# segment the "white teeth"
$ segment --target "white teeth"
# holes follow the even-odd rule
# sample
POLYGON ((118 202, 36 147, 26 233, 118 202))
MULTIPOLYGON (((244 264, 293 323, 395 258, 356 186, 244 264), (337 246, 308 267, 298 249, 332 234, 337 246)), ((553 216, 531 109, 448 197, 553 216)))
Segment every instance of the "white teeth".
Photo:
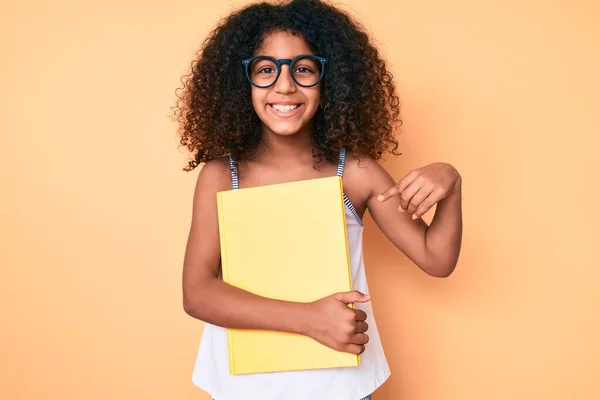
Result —
POLYGON ((272 104, 271 107, 280 112, 289 112, 297 108, 300 105, 286 105, 272 104))

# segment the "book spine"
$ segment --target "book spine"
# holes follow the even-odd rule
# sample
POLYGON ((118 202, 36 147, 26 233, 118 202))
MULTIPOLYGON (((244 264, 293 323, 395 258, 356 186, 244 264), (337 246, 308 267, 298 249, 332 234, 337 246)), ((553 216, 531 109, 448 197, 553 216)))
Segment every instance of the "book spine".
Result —
MULTIPOLYGON (((349 248, 347 227, 346 212, 346 207, 343 196, 344 192, 343 186, 343 182, 341 177, 339 177, 340 192, 339 195, 341 203, 342 217, 344 229, 344 233, 345 237, 344 239, 346 248, 346 261, 348 270, 349 290, 352 291, 353 289, 352 274, 350 257, 349 248)), ((360 355, 356 355, 356 359, 357 365, 360 365, 360 355)), ((354 308, 353 303, 348 307, 354 308)))
POLYGON ((346 262, 348 270, 349 290, 353 290, 352 275, 349 248, 348 239, 347 224, 344 199, 343 196, 343 186, 342 179, 340 176, 339 179, 340 189, 339 196, 341 204, 341 209, 344 232, 345 237, 344 239, 346 250, 346 262))
MULTIPOLYGON (((223 197, 221 192, 217 192, 217 199, 218 225, 219 232, 221 263, 221 274, 224 282, 228 282, 229 278, 227 251, 227 246, 226 239, 224 218, 225 218, 223 197)), ((229 370, 230 374, 234 375, 235 373, 234 350, 233 337, 231 329, 226 329, 228 348, 229 370)))

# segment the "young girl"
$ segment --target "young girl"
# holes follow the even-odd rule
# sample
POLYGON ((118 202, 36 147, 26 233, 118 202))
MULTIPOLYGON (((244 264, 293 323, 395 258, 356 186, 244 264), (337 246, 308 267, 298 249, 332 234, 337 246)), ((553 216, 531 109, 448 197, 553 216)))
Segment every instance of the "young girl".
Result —
POLYGON ((453 271, 458 259, 462 235, 461 178, 453 166, 438 162, 414 170, 396 183, 377 161, 386 150, 396 154, 397 144, 392 134, 399 121, 399 103, 392 77, 369 38, 347 14, 318 0, 292 0, 281 4, 254 4, 230 15, 208 36, 186 82, 178 107, 181 141, 194 155, 186 170, 205 164, 199 173, 193 203, 193 213, 183 270, 183 307, 190 316, 206 322, 192 381, 218 400, 366 400, 390 375, 369 299, 362 249, 363 217, 367 209, 382 232, 421 269, 434 277, 446 277, 453 271), (343 177, 354 292, 336 293, 310 303, 295 303, 261 297, 227 284, 220 279, 220 256, 216 192, 337 175, 343 177), (360 367, 233 376, 229 374, 226 328, 274 330, 306 335, 331 348, 361 355, 360 367), (430 227, 420 217, 436 204, 436 212, 430 227))

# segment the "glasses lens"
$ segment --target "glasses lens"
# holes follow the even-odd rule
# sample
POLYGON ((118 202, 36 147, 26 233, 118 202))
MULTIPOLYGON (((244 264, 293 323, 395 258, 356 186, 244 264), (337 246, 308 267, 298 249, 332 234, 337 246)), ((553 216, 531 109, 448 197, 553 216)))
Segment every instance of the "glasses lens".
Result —
POLYGON ((322 73, 321 64, 319 60, 315 57, 307 56, 297 60, 292 67, 292 71, 294 78, 299 85, 306 86, 310 86, 314 85, 318 82, 320 78, 322 73))
POLYGON ((277 75, 277 66, 273 61, 266 58, 258 58, 253 61, 249 66, 248 70, 250 78, 255 85, 260 86, 268 86, 274 83, 276 79, 277 75))

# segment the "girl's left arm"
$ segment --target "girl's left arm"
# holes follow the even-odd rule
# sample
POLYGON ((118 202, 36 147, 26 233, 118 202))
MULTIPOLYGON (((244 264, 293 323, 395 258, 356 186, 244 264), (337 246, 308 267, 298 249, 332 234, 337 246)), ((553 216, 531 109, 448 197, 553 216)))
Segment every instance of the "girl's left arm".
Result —
POLYGON ((425 272, 435 277, 447 277, 453 272, 458 261, 462 238, 462 178, 454 167, 446 163, 433 163, 412 171, 397 182, 375 161, 369 160, 366 170, 367 180, 370 194, 367 201, 367 207, 376 224, 391 241, 425 272), (429 226, 421 217, 436 204, 436 212, 429 226))

